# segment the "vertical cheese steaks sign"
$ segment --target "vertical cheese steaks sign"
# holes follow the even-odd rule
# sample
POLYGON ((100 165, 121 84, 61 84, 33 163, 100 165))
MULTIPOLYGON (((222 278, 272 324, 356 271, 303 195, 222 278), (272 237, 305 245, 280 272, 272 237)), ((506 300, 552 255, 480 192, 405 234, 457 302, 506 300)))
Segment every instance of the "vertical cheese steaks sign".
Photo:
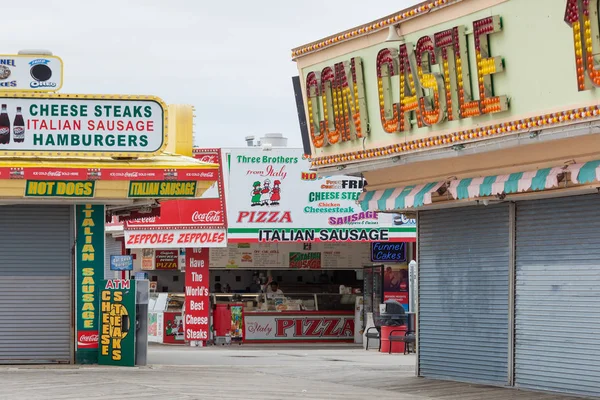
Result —
POLYGON ((185 288, 185 340, 192 341, 204 341, 209 340, 209 249, 193 248, 187 248, 186 253, 185 288))
POLYGON ((136 307, 135 303, 136 291, 135 280, 120 280, 116 279, 103 281, 102 289, 100 293, 101 324, 100 341, 98 352, 98 363, 104 365, 135 366, 135 360, 136 307))
POLYGON ((76 298, 76 333, 77 337, 76 360, 78 364, 87 364, 98 363, 98 322, 99 316, 98 303, 98 288, 104 277, 104 245, 105 235, 104 230, 105 214, 104 205, 77 205, 76 207, 76 298))
POLYGON ((0 151, 7 156, 80 156, 146 157, 160 154, 166 145, 166 106, 160 99, 149 96, 138 96, 134 99, 127 96, 118 96, 39 94, 28 96, 11 93, 0 93, 0 151))

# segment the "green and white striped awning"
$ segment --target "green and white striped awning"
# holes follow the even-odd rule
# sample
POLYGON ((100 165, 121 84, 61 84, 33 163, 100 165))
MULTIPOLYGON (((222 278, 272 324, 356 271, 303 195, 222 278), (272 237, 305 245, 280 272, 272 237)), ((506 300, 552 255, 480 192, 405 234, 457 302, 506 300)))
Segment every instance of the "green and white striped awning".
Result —
POLYGON ((359 197, 358 202, 363 210, 380 211, 385 211, 411 208, 415 208, 432 203, 432 193, 438 190, 445 182, 434 182, 426 184, 408 186, 397 188, 363 192, 359 197))
POLYGON ((595 161, 591 161, 586 163, 578 164, 574 164, 570 165, 567 169, 571 174, 571 182, 578 184, 586 184, 596 182, 600 182, 600 160, 595 161))
POLYGON ((445 185, 448 193, 448 200, 458 200, 473 199, 491 196, 511 194, 529 191, 537 191, 550 189, 558 187, 560 175, 570 171, 572 183, 588 183, 592 181, 600 181, 600 160, 585 164, 575 164, 568 167, 543 168, 535 171, 521 172, 511 174, 482 177, 468 178, 446 182, 435 182, 424 184, 363 192, 358 201, 363 211, 384 211, 403 210, 421 207, 432 203, 432 194, 445 185))
POLYGON ((534 171, 521 172, 504 175, 468 178, 408 186, 363 192, 357 201, 360 205, 363 211, 384 211, 403 210, 421 207, 432 203, 432 194, 437 191, 443 186, 447 187, 448 200, 463 200, 533 191, 542 191, 558 187, 560 182, 563 178, 576 185, 588 184, 600 181, 600 160, 583 163, 566 166, 539 169, 534 171))
POLYGON ((505 175, 461 179, 450 182, 448 189, 453 199, 459 200, 523 192, 530 190, 536 191, 548 189, 558 186, 558 175, 565 172, 561 166, 554 168, 546 168, 535 171, 522 172, 505 175))

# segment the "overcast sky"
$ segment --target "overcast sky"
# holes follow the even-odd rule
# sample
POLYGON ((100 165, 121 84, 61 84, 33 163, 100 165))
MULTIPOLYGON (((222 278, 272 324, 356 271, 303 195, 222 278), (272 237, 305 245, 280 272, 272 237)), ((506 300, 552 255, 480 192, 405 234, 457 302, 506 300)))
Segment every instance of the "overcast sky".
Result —
POLYGON ((413 0, 369 2, 362 0, 329 1, 317 0, 290 1, 286 0, 218 0, 214 1, 198 0, 107 0, 96 2, 77 0, 29 0, 3 4, 2 32, 2 52, 10 54, 22 49, 41 48, 50 50, 63 59, 65 66, 63 93, 149 94, 159 96, 168 103, 187 103, 196 106, 196 145, 203 147, 244 146, 244 136, 274 132, 282 133, 290 139, 290 146, 301 146, 301 142, 291 77, 298 74, 295 63, 290 58, 291 48, 313 41, 400 10, 418 2, 413 0))

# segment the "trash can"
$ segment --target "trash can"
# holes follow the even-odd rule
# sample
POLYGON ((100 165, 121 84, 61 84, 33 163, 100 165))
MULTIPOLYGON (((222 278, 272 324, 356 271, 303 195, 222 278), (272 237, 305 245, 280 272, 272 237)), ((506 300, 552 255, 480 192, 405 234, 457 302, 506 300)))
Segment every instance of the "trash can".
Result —
POLYGON ((380 352, 390 352, 390 345, 393 353, 404 353, 405 347, 405 342, 390 342, 389 337, 392 332, 394 336, 404 336, 408 330, 407 323, 407 318, 404 307, 397 300, 388 300, 384 302, 385 307, 380 314, 381 324, 381 333, 380 337, 381 343, 380 352))
POLYGON ((381 326, 381 347, 380 352, 390 353, 390 345, 391 347, 391 353, 404 353, 406 343, 402 342, 390 342, 389 338, 391 333, 394 336, 405 336, 409 328, 405 325, 400 326, 381 326))

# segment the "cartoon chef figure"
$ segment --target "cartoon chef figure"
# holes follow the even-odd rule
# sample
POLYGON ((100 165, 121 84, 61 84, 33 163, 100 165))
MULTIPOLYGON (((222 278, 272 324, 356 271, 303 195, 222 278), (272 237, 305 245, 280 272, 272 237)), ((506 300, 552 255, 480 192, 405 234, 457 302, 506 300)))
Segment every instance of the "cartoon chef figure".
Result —
POLYGON ((261 205, 269 205, 269 201, 271 189, 270 188, 271 181, 267 178, 263 183, 263 188, 261 192, 261 205))
POLYGON ((251 192, 252 196, 251 201, 251 206, 256 206, 260 205, 261 201, 261 186, 259 181, 255 181, 253 184, 253 188, 251 192))
POLYGON ((275 180, 273 183, 273 187, 271 191, 270 201, 271 201, 270 205, 279 205, 279 202, 281 198, 280 194, 281 192, 280 186, 281 182, 279 180, 275 180))

